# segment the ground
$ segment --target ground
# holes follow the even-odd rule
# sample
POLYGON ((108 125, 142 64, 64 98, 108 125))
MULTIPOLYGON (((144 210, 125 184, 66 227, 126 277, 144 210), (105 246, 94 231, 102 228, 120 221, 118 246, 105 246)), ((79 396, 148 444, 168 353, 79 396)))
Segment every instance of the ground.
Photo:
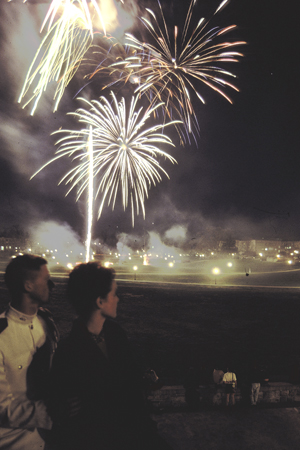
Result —
POLYGON ((174 450, 300 450, 300 416, 298 408, 272 408, 260 409, 240 408, 228 410, 224 409, 200 411, 195 413, 178 412, 174 413, 165 413, 153 417, 157 422, 160 433, 172 446, 174 450))

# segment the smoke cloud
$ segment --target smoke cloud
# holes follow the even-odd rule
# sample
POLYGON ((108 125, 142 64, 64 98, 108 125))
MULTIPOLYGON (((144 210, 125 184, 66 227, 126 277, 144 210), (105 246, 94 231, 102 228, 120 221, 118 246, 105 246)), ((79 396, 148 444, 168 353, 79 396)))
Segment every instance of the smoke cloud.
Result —
POLYGON ((53 221, 40 222, 37 226, 31 228, 31 238, 39 252, 44 252, 50 255, 49 264, 54 265, 60 264, 65 266, 68 263, 74 264, 79 261, 84 261, 85 251, 84 246, 80 240, 80 238, 68 224, 64 223, 60 224, 53 221))

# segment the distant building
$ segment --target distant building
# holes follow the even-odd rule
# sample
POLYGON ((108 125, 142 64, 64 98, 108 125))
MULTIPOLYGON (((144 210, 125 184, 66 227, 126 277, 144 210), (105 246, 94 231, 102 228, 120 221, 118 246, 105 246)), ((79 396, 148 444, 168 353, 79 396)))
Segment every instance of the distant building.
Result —
POLYGON ((6 237, 0 236, 0 255, 7 256, 11 256, 18 253, 25 250, 23 249, 27 247, 28 247, 28 239, 24 238, 6 237))
POLYGON ((5 252, 12 250, 14 250, 15 243, 15 239, 14 238, 0 237, 0 251, 5 252))
POLYGON ((289 256, 300 251, 300 241, 274 240, 266 240, 263 239, 259 240, 237 240, 236 245, 238 249, 238 254, 243 255, 251 254, 254 256, 259 256, 264 258, 275 257, 280 254, 285 256, 289 256))

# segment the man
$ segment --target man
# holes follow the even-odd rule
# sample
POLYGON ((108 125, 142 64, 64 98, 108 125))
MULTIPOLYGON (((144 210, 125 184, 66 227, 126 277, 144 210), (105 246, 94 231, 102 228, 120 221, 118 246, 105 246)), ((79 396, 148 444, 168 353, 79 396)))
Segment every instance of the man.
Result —
POLYGON ((40 450, 45 448, 45 442, 43 438, 52 427, 52 423, 43 400, 46 395, 47 379, 53 354, 57 344, 58 336, 57 330, 50 313, 41 307, 48 301, 50 290, 54 285, 50 278, 46 260, 38 256, 26 254, 13 258, 6 268, 5 281, 11 296, 11 302, 6 312, 0 315, 0 447, 9 450, 40 450))

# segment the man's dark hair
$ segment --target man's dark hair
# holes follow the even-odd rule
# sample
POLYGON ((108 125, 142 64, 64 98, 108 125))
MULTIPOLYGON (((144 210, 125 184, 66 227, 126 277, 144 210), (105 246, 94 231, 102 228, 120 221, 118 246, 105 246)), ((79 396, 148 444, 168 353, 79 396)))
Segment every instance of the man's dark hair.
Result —
POLYGON ((34 278, 37 274, 41 267, 43 265, 47 264, 46 259, 36 255, 28 254, 24 254, 16 257, 11 260, 6 269, 4 277, 5 282, 8 289, 11 295, 14 300, 19 300, 21 296, 24 291, 24 283, 26 280, 34 278))
POLYGON ((115 277, 115 273, 114 269, 102 267, 100 263, 96 262, 91 262, 87 263, 83 263, 75 267, 70 274, 67 289, 67 296, 77 314, 82 317, 87 317, 93 310, 95 306, 95 302, 98 297, 105 298, 111 290, 113 281, 115 277))

